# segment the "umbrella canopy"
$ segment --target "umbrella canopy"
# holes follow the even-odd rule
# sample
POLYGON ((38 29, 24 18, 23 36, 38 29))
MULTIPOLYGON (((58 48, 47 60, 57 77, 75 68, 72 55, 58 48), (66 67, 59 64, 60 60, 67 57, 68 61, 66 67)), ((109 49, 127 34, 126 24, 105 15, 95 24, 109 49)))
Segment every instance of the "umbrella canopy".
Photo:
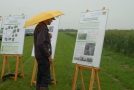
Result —
POLYGON ((63 15, 63 12, 59 11, 48 11, 41 13, 35 16, 27 21, 26 22, 24 26, 25 29, 27 27, 35 24, 48 19, 53 18, 57 16, 63 15))

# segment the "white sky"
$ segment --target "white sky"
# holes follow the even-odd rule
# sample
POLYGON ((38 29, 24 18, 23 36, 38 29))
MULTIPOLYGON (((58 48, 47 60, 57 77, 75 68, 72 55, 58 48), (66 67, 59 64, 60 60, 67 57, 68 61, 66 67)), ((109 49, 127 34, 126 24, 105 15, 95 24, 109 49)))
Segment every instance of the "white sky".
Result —
MULTIPOLYGON (((103 6, 104 7, 107 9, 109 9, 109 13, 108 18, 106 29, 134 29, 134 0, 0 0, 0 16, 4 17, 10 15, 8 14, 15 15, 22 15, 23 12, 26 16, 27 14, 27 20, 31 18, 37 14, 48 10, 59 10, 63 12, 64 12, 65 15, 62 15, 61 18, 59 28, 62 29, 78 29, 79 21, 81 13, 81 12, 85 12, 88 8, 89 11, 97 10, 101 10, 103 6)), ((31 26, 30 28, 32 28, 31 26)))

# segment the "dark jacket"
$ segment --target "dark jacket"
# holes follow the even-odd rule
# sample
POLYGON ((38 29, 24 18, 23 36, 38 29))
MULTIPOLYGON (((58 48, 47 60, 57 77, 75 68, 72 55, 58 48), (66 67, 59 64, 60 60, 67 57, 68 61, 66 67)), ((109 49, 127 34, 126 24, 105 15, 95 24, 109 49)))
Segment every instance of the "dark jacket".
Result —
POLYGON ((49 57, 50 56, 52 51, 51 52, 52 48, 51 50, 51 44, 49 35, 47 26, 44 22, 40 22, 36 27, 34 31, 34 46, 35 58, 49 57))

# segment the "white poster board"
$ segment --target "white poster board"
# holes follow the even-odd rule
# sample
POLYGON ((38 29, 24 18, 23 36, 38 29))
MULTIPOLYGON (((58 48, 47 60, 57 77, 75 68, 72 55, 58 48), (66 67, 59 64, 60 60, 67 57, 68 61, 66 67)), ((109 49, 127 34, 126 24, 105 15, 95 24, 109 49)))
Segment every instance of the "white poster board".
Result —
POLYGON ((22 15, 20 16, 9 16, 5 17, 4 26, 2 41, 1 46, 1 54, 21 54, 23 53, 23 49, 24 39, 25 29, 23 27, 26 21, 26 16, 22 15))
POLYGON ((0 29, 1 31, 2 21, 2 16, 0 16, 0 29))
POLYGON ((99 67, 100 65, 101 56, 103 45, 103 43, 105 32, 106 23, 108 14, 108 10, 99 10, 101 11, 97 11, 87 12, 81 13, 80 23, 79 25, 79 29, 77 35, 75 47, 73 58, 73 63, 81 64, 83 65, 95 67, 99 67))
MULTIPOLYGON (((53 19, 53 23, 52 21, 51 25, 48 26, 49 32, 50 33, 52 34, 51 42, 52 48, 52 58, 54 58, 55 51, 57 38, 58 32, 59 27, 60 17, 56 17, 54 21, 53 19)), ((34 48, 33 46, 32 55, 33 57, 34 55, 34 48)))

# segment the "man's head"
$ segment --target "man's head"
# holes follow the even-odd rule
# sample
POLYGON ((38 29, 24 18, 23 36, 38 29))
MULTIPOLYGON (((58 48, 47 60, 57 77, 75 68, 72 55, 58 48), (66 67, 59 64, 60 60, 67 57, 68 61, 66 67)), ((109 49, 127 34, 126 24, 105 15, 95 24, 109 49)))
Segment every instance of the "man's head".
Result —
POLYGON ((50 25, 53 20, 56 20, 53 18, 48 19, 43 21, 48 25, 50 25))

